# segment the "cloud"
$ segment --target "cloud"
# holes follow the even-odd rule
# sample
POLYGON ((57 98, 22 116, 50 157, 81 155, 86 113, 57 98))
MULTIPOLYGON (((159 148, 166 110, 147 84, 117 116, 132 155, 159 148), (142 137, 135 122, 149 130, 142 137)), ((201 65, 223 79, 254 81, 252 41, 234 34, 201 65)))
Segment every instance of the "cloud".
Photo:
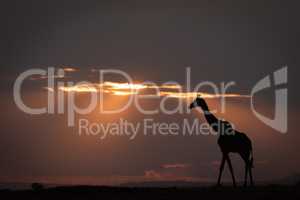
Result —
POLYGON ((38 80, 44 80, 50 78, 54 78, 55 79, 59 78, 63 78, 66 76, 62 75, 55 75, 51 77, 51 76, 44 75, 46 76, 42 75, 34 75, 32 76, 28 79, 33 81, 38 80))
POLYGON ((164 176, 162 174, 154 170, 146 170, 144 173, 145 178, 150 179, 160 179, 164 176))
POLYGON ((63 67, 63 70, 66 72, 74 72, 79 70, 73 67, 69 67, 65 66, 67 67, 63 67))
POLYGON ((144 176, 145 180, 150 181, 199 181, 200 179, 200 178, 189 176, 184 174, 180 174, 173 172, 160 171, 154 170, 148 170, 144 171, 144 176))
MULTIPOLYGON (((66 78, 66 76, 62 74, 58 74, 53 76, 47 75, 33 75, 28 79, 30 80, 34 80, 32 81, 38 80, 42 80, 52 78, 56 79, 59 78, 66 78)), ((72 72, 79 71, 79 69, 73 67, 67 66, 58 66, 60 67, 56 67, 56 69, 61 69, 65 72, 72 72)), ((70 78, 69 75, 68 77, 70 78)))
POLYGON ((159 168, 155 169, 149 169, 144 171, 144 178, 149 181, 197 181, 201 180, 197 177, 190 176, 190 169, 188 169, 192 166, 190 164, 182 163, 173 163, 169 164, 162 164, 159 168))
POLYGON ((173 164, 166 164, 162 165, 162 168, 167 169, 179 169, 186 168, 190 167, 190 164, 180 163, 177 163, 173 164))
POLYGON ((222 97, 239 98, 248 98, 251 96, 247 95, 237 94, 233 93, 215 94, 200 92, 183 92, 182 90, 183 86, 176 84, 166 84, 160 85, 145 83, 134 83, 114 82, 109 81, 102 83, 95 83, 83 84, 71 86, 63 86, 58 89, 67 92, 100 92, 118 96, 141 95, 145 96, 147 95, 151 96, 166 97, 182 99, 187 99, 194 98, 199 95, 204 98, 218 98, 222 97), (152 90, 155 89, 155 92, 152 90))

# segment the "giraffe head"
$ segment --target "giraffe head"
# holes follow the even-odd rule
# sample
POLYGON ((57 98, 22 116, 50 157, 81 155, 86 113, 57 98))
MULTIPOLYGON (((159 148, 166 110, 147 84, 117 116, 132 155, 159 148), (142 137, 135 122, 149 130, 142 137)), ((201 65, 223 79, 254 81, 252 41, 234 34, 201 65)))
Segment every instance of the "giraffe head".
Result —
POLYGON ((207 106, 207 105, 204 99, 199 96, 197 96, 195 100, 190 104, 189 108, 192 109, 196 107, 201 107, 202 109, 205 108, 206 110, 207 106))

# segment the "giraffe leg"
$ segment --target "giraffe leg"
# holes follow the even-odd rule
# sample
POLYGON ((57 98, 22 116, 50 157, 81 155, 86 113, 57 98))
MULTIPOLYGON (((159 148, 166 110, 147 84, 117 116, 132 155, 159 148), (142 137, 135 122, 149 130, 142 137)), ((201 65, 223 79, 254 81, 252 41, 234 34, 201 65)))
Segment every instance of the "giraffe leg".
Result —
POLYGON ((245 174, 244 183, 244 187, 248 186, 247 185, 247 177, 248 173, 249 165, 246 161, 245 163, 245 174))
POLYGON ((251 168, 253 167, 249 166, 249 170, 250 182, 251 186, 254 186, 252 174, 252 169, 251 168))
POLYGON ((228 163, 229 167, 233 182, 234 187, 236 187, 236 184, 233 170, 232 165, 230 159, 228 155, 226 155, 226 159, 228 163))
POLYGON ((225 163, 225 156, 223 153, 222 157, 221 166, 220 164, 219 172, 218 181, 217 185, 220 186, 220 184, 221 178, 225 163))
POLYGON ((248 186, 247 185, 248 174, 252 164, 251 165, 251 160, 249 159, 250 155, 250 151, 242 151, 238 153, 241 155, 239 156, 241 156, 245 163, 245 174, 244 183, 244 187, 248 186))

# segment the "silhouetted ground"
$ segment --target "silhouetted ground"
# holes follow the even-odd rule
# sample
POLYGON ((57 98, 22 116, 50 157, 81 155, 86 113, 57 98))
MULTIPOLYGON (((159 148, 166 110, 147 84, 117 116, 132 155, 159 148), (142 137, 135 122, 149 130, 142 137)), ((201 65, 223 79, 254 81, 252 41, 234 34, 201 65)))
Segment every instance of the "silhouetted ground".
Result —
POLYGON ((37 188, 34 190, 19 190, 15 191, 9 190, 0 190, 0 198, 3 199, 73 199, 131 199, 129 200, 138 199, 140 200, 145 199, 195 199, 230 199, 230 200, 237 199, 241 200, 254 199, 300 199, 300 186, 285 186, 274 185, 270 186, 263 186, 248 188, 239 187, 235 188, 229 187, 223 187, 219 188, 213 187, 189 188, 140 188, 118 187, 88 186, 79 186, 57 187, 45 189, 41 188, 37 188))

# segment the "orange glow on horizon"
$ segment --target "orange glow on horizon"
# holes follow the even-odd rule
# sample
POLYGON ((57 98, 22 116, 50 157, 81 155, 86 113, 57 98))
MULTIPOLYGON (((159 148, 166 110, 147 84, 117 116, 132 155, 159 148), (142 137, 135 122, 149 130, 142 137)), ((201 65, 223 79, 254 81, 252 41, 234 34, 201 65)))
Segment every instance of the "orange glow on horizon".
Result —
POLYGON ((78 70, 72 67, 65 67, 62 69, 66 72, 74 72, 78 70))
MULTIPOLYGON (((77 92, 81 93, 86 92, 96 92, 110 94, 120 96, 139 95, 139 91, 150 89, 158 89, 157 93, 147 94, 152 96, 167 97, 184 99, 194 98, 199 95, 204 98, 219 98, 224 97, 249 98, 251 95, 245 95, 232 93, 218 94, 199 92, 190 92, 174 91, 174 89, 180 89, 183 87, 177 84, 170 84, 160 85, 140 83, 130 83, 108 82, 97 84, 91 83, 81 84, 73 86, 62 86, 57 89, 66 92, 77 92), (159 91, 159 89, 163 89, 165 91, 159 91)), ((54 93, 54 88, 45 88, 50 91, 54 93)))

